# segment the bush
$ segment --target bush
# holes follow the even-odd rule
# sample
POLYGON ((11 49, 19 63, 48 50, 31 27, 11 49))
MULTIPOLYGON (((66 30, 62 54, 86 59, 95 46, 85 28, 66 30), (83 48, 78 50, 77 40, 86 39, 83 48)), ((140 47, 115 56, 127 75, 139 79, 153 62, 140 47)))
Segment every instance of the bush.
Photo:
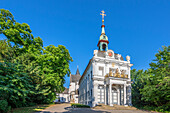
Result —
POLYGON ((72 103, 71 106, 71 107, 78 108, 90 108, 90 106, 81 104, 76 103, 72 103))
POLYGON ((1 112, 4 113, 8 112, 11 108, 12 107, 8 106, 8 102, 5 100, 0 100, 0 112, 1 113, 1 112))

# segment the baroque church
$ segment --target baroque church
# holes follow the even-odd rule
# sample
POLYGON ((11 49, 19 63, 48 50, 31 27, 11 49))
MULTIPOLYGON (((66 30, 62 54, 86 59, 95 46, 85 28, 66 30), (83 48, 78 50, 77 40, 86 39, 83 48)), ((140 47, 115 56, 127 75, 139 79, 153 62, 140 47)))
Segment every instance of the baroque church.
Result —
POLYGON ((98 50, 94 50, 93 55, 83 73, 79 81, 79 89, 78 102, 81 104, 89 105, 89 106, 93 107, 99 104, 103 104, 113 106, 114 104, 127 106, 131 106, 131 81, 130 74, 131 66, 133 66, 134 65, 130 63, 130 56, 126 56, 126 61, 121 55, 121 54, 114 53, 114 51, 108 48, 109 41, 107 36, 105 33, 104 16, 106 16, 104 11, 101 11, 102 19, 102 27, 101 25, 102 30, 101 34, 99 38, 98 45, 97 43, 98 50))

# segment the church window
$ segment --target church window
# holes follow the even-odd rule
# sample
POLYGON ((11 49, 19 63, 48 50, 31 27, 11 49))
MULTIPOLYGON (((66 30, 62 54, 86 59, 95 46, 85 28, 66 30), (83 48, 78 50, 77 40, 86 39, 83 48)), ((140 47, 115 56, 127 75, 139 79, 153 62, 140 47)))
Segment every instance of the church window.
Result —
POLYGON ((88 98, 90 101, 90 92, 88 90, 88 98))
POLYGON ((91 90, 91 98, 92 96, 92 88, 91 90))
POLYGON ((103 51, 106 51, 106 44, 102 44, 102 47, 103 51))
POLYGON ((103 74, 104 71, 104 68, 103 67, 99 67, 99 71, 98 74, 99 76, 103 76, 104 72, 103 74))
POLYGON ((103 85, 99 85, 98 88, 98 102, 100 103, 104 103, 104 86, 103 85))
POLYGON ((106 39, 105 35, 104 34, 103 39, 106 39))
POLYGON ((91 81, 93 77, 92 72, 91 70, 91 81))
POLYGON ((113 87, 112 88, 112 103, 114 104, 118 104, 118 94, 117 90, 113 87))

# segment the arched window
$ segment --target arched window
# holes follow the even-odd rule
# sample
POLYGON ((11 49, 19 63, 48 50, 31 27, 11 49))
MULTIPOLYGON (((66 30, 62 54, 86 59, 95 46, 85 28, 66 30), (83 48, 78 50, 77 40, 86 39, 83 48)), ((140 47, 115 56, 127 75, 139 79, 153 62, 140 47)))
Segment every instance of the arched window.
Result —
POLYGON ((98 88, 98 102, 100 103, 104 103, 104 86, 103 85, 99 85, 98 88))
POLYGON ((117 92, 116 88, 112 87, 112 90, 115 92, 117 92))
POLYGON ((114 104, 118 104, 118 93, 116 89, 117 88, 112 87, 112 103, 114 104))
POLYGON ((102 48, 104 52, 106 49, 106 44, 102 44, 102 48))

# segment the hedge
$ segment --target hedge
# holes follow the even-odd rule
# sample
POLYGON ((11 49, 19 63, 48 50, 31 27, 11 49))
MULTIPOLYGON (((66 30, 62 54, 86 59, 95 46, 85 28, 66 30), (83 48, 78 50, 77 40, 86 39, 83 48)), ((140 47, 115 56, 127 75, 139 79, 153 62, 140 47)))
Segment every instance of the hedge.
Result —
POLYGON ((71 107, 78 108, 90 108, 90 106, 77 103, 71 103, 71 107))

